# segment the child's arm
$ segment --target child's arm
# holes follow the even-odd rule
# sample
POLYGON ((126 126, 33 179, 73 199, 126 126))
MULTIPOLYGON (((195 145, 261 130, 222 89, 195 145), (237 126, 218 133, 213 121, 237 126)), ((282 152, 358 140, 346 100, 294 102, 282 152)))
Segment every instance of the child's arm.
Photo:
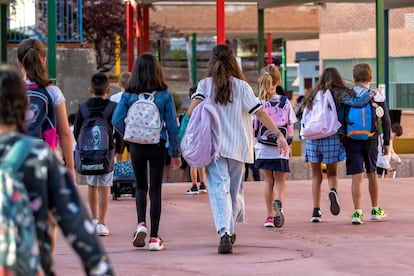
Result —
POLYGON ((364 93, 359 97, 352 96, 345 92, 343 92, 342 97, 343 104, 355 107, 362 107, 372 99, 373 94, 369 93, 370 92, 364 93))

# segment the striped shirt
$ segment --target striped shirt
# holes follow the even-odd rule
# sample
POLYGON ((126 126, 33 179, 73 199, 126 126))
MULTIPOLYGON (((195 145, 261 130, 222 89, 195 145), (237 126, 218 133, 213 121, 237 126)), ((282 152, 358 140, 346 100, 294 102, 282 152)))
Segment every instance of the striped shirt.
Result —
MULTIPOLYGON (((232 159, 245 163, 254 163, 253 146, 253 132, 252 128, 251 115, 261 108, 261 103, 256 97, 252 89, 248 83, 242 80, 235 78, 231 78, 233 95, 232 102, 224 106, 216 103, 212 100, 212 102, 216 109, 221 119, 222 135, 222 144, 220 154, 221 157, 232 159)), ((199 83, 196 92, 192 95, 192 99, 200 98, 203 99, 205 94, 204 87, 205 79, 201 79, 199 83)), ((215 92, 211 92, 213 99, 215 92)))

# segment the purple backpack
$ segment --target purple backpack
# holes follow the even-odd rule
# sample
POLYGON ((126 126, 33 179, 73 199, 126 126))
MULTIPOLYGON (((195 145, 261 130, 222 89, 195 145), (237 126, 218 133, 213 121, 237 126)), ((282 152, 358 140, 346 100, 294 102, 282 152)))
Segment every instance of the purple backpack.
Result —
POLYGON ((205 78, 205 99, 196 106, 193 111, 180 145, 183 158, 184 158, 191 167, 200 168, 205 167, 219 158, 221 146, 221 122, 217 111, 211 102, 212 78, 205 78))

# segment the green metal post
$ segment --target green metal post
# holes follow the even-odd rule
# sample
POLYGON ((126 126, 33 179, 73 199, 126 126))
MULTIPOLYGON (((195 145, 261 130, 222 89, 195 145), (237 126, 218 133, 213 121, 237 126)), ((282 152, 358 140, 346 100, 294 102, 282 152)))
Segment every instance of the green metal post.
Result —
POLYGON ((0 54, 1 58, 1 63, 7 63, 7 11, 8 5, 6 4, 1 4, 0 7, 0 40, 1 50, 0 54))
POLYGON ((193 33, 192 36, 192 81, 193 85, 196 85, 197 83, 197 37, 196 33, 193 33))
POLYGON ((384 12, 384 0, 376 0, 376 53, 377 57, 376 61, 377 71, 377 88, 380 85, 385 85, 385 24, 384 17, 385 19, 384 12))
POLYGON ((257 51, 257 56, 258 72, 260 73, 261 68, 263 68, 264 64, 264 48, 263 50, 264 44, 264 11, 262 8, 258 8, 258 32, 257 51))
POLYGON ((284 90, 288 89, 287 88, 287 65, 286 46, 286 42, 284 39, 282 42, 282 85, 284 90))
POLYGON ((56 84, 56 0, 47 0, 47 26, 48 32, 47 37, 48 51, 47 56, 48 74, 49 78, 56 84))

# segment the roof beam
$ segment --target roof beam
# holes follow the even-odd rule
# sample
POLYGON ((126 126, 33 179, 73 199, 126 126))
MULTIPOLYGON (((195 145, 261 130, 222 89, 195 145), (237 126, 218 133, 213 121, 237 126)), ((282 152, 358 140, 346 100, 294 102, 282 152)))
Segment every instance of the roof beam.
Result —
MULTIPOLYGON (((279 7, 296 5, 311 4, 319 5, 325 3, 375 3, 375 0, 317 0, 313 1, 305 0, 258 0, 259 8, 272 8, 279 7)), ((384 5, 385 9, 401 8, 408 7, 414 7, 414 0, 384 0, 384 5)))

